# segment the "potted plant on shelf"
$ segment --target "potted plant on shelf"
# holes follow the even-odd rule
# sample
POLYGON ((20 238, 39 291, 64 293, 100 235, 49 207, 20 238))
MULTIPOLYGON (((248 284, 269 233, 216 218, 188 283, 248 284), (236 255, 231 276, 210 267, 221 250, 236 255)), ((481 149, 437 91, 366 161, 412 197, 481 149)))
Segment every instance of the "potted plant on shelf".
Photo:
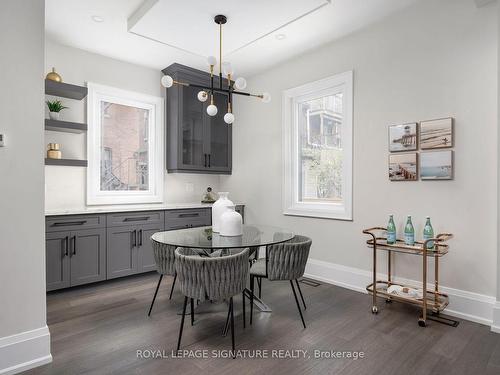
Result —
POLYGON ((55 100, 51 101, 49 99, 46 103, 49 110, 49 118, 53 120, 59 120, 59 117, 60 113, 63 109, 67 109, 69 107, 65 107, 60 100, 55 100))

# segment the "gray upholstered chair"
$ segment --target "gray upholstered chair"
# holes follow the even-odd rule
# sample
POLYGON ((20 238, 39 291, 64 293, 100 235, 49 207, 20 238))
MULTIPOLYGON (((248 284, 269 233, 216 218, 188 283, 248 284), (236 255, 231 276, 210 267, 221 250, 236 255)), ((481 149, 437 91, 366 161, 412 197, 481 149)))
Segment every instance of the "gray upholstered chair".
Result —
MULTIPOLYGON (((178 340, 177 350, 180 349, 182 335, 188 298, 191 303, 191 311, 193 311, 194 300, 205 301, 203 300, 218 301, 229 300, 229 307, 228 314, 231 318, 232 348, 234 353, 235 344, 234 337, 234 319, 233 296, 241 293, 245 299, 244 292, 249 271, 249 250, 245 249, 231 255, 211 257, 193 255, 191 250, 178 247, 175 252, 175 266, 181 291, 185 296, 178 340)), ((245 319, 245 310, 243 310, 243 319, 245 319)), ((191 315, 191 323, 193 323, 193 315, 191 315)), ((243 306, 245 306, 245 300, 243 300, 243 306)))
MULTIPOLYGON (((305 236, 298 235, 286 242, 269 246, 266 250, 266 257, 258 259, 250 268, 250 282, 251 296, 250 319, 252 325, 253 315, 254 282, 256 278, 258 279, 266 278, 271 281, 282 280, 289 280, 304 328, 306 327, 302 312, 293 283, 295 281, 297 287, 305 310, 306 306, 298 280, 298 279, 303 276, 310 249, 312 243, 311 239, 305 236)), ((263 284, 259 281, 259 295, 263 284)))
POLYGON ((153 249, 154 256, 157 267, 157 271, 160 275, 156 289, 148 312, 148 316, 150 316, 153 308, 158 291, 164 275, 169 275, 174 277, 172 285, 170 292, 169 299, 171 299, 172 295, 175 285, 177 276, 175 270, 175 251, 176 247, 171 245, 164 244, 153 240, 151 240, 153 249))

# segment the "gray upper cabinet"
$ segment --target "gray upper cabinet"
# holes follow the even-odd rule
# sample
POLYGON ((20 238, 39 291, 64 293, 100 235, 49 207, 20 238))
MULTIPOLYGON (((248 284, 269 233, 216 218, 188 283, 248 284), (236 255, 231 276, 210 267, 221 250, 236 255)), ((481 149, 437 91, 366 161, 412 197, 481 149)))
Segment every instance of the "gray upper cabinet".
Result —
MULTIPOLYGON (((211 103, 208 99, 204 104, 197 99, 197 94, 201 89, 187 86, 175 85, 167 90, 166 110, 167 156, 167 168, 169 172, 189 172, 223 174, 231 174, 232 166, 232 127, 224 122, 223 118, 227 110, 227 97, 221 93, 214 94, 215 104, 218 108, 218 114, 212 118, 206 112, 206 107, 211 103)), ((204 85, 210 85, 210 77, 208 73, 178 64, 173 64, 163 70, 163 73, 172 76, 174 80, 204 85)), ((219 79, 215 76, 214 84, 219 86, 219 79)), ((223 80, 223 84, 227 86, 227 80, 223 80)))

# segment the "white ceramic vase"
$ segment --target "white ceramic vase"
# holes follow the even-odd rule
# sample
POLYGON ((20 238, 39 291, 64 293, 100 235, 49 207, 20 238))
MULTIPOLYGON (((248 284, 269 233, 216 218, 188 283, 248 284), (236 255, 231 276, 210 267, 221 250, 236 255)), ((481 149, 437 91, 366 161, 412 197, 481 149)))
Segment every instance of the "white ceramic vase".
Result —
POLYGON ((53 112, 49 111, 49 118, 52 120, 59 120, 60 116, 60 112, 53 112))
POLYGON ((212 206, 212 231, 217 233, 220 232, 220 219, 222 215, 227 209, 229 207, 234 206, 233 202, 228 199, 228 192, 218 192, 219 198, 212 206))
POLYGON ((220 236, 238 236, 242 235, 242 217, 239 213, 235 211, 235 205, 226 208, 225 212, 221 215, 220 220, 220 236))

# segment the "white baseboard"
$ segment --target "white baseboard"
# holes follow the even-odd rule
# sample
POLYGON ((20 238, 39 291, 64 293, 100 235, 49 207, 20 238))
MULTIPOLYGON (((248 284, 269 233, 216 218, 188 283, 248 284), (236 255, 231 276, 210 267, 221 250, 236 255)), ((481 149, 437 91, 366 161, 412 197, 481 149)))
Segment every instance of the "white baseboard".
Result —
MULTIPOLYGON (((450 302, 448 307, 445 311, 446 314, 482 324, 491 326, 492 331, 500 333, 500 303, 498 306, 498 319, 494 325, 493 315, 496 299, 494 297, 461 290, 442 286, 440 290, 449 296, 450 302)), ((309 259, 306 268, 305 276, 320 281, 353 290, 358 292, 367 293, 365 287, 372 282, 372 273, 368 271, 327 262, 313 259, 309 259)), ((419 282, 415 281, 396 277, 395 281, 405 284, 412 285, 419 285, 419 282)), ((379 274, 376 279, 385 279, 385 275, 379 274)), ((429 283, 427 288, 434 288, 429 283)))
POLYGON ((493 308, 493 321, 491 325, 491 331, 496 333, 500 333, 500 301, 497 300, 494 305, 493 308))
POLYGON ((53 360, 50 351, 50 335, 47 325, 40 328, 5 337, 0 338, 0 375, 9 375, 18 373, 45 364, 49 363, 53 360))

